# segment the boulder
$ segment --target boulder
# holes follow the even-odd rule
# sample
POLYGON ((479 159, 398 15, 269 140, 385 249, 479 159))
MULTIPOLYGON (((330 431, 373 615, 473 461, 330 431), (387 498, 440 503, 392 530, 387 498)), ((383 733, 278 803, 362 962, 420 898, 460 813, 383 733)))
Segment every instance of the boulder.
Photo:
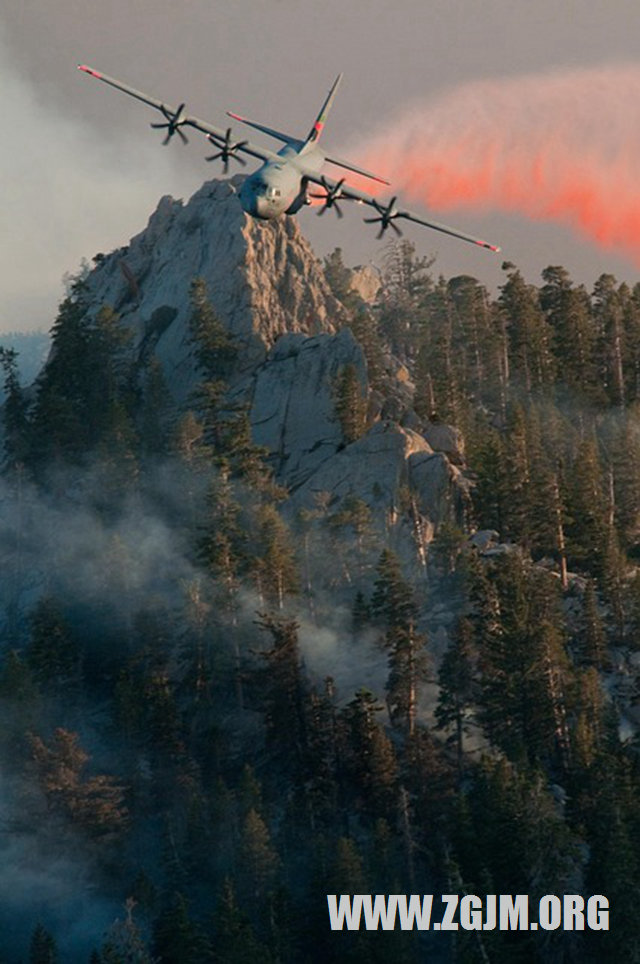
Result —
POLYGON ((454 426, 443 423, 426 421, 423 426, 422 433, 428 443, 434 451, 444 453, 459 465, 464 461, 464 439, 461 432, 454 426))

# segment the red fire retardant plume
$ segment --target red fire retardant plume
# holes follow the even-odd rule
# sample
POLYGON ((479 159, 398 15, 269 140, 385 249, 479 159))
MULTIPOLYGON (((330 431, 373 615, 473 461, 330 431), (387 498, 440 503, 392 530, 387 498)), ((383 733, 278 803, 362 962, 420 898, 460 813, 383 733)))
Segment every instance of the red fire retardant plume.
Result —
POLYGON ((388 178, 406 206, 418 203, 432 213, 460 209, 490 209, 521 214, 533 219, 566 223, 603 247, 619 249, 640 265, 640 64, 559 72, 470 83, 421 106, 414 106, 355 151, 358 163, 388 178))

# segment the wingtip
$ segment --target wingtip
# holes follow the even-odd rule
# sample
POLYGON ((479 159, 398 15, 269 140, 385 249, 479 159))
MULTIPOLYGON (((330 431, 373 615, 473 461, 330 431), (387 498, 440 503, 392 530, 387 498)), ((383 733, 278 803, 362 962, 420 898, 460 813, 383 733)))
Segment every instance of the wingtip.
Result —
POLYGON ((93 76, 99 78, 102 76, 99 72, 87 65, 78 64, 76 68, 93 76))

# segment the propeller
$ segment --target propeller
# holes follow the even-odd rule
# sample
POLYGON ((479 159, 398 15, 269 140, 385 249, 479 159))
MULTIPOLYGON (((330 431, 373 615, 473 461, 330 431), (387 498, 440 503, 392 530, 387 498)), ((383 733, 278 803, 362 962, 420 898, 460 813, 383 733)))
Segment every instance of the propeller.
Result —
POLYGON ((229 160, 233 158, 243 166, 246 166, 247 161, 236 153, 249 142, 245 140, 234 143, 231 142, 231 138, 232 128, 227 128, 224 139, 211 134, 207 135, 208 139, 215 147, 220 148, 218 152, 205 158, 208 162, 221 158, 223 161, 223 171, 225 175, 228 173, 229 164, 229 160))
POLYGON ((386 207, 380 205, 377 201, 373 200, 373 205, 379 213, 380 217, 367 218, 363 219, 365 223, 381 223, 380 231, 377 236, 378 240, 382 238, 388 227, 392 227, 398 236, 402 237, 402 232, 398 226, 394 223, 395 219, 401 214, 395 208, 396 197, 394 196, 386 207))
POLYGON ((167 133, 162 145, 167 145, 176 132, 184 144, 188 144, 188 139, 181 128, 184 124, 188 123, 188 119, 184 112, 185 103, 183 103, 176 109, 175 113, 171 113, 163 104, 160 108, 168 123, 151 123, 150 126, 155 129, 167 129, 167 133))
POLYGON ((343 213, 337 202, 339 198, 343 197, 342 192, 342 186, 345 182, 344 178, 338 181, 335 185, 332 185, 321 175, 321 182, 325 192, 324 194, 310 194, 310 197, 315 198, 324 199, 324 203, 318 212, 319 216, 323 215, 327 209, 333 208, 340 219, 343 217, 343 213))

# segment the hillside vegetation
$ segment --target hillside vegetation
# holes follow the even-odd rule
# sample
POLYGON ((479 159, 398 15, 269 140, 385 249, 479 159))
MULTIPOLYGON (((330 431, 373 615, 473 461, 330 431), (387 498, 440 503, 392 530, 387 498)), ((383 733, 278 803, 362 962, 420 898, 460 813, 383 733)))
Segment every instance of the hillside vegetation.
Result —
POLYGON ((4 818, 0 962, 103 964, 290 964, 296 963, 640 961, 636 905, 640 884, 640 772, 636 731, 640 636, 640 291, 603 274, 589 292, 554 265, 534 287, 508 262, 497 299, 472 277, 439 278, 407 241, 388 246, 375 302, 362 300, 338 249, 324 261, 324 274, 336 305, 332 333, 277 333, 248 376, 242 340, 224 322, 214 287, 194 273, 179 335, 168 325, 195 374, 188 392, 175 391, 174 376, 132 320, 143 294, 133 291, 126 312, 93 299, 99 280, 78 280, 61 306, 52 331, 52 352, 31 393, 20 388, 15 356, 5 352, 4 456, 2 478, 3 638, 0 684, 2 795, 4 818), (332 933, 328 924, 326 893, 605 894, 611 903, 610 932, 332 933), (297 408, 276 405, 268 377, 285 371, 297 408), (300 441, 315 420, 328 426, 315 449, 300 441), (305 371, 306 396, 291 373, 303 357, 321 359, 305 371))

